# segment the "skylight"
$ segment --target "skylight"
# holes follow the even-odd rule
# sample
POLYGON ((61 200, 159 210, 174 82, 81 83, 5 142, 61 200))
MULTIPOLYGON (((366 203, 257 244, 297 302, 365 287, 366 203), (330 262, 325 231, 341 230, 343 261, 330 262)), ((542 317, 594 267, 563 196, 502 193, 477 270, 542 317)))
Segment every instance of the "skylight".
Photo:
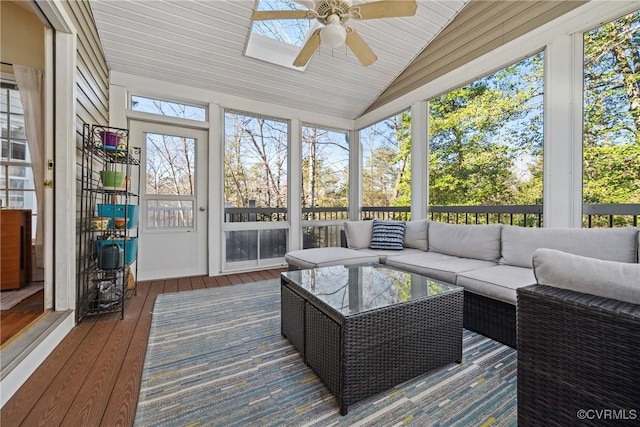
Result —
MULTIPOLYGON (((310 27, 312 20, 304 19, 300 19, 292 20, 287 20, 254 21, 252 29, 252 33, 262 35, 284 43, 300 47, 303 45, 310 27)), ((259 0, 257 10, 308 10, 310 9, 293 0, 259 0)))
MULTIPOLYGON (((289 19, 283 20, 254 21, 251 30, 245 53, 248 56, 297 70, 304 71, 304 67, 296 67, 292 64, 306 40, 311 28, 315 29, 318 25, 315 20, 305 19, 289 19)), ((259 0, 256 10, 311 10, 313 2, 286 0, 259 0), (310 7, 305 7, 306 2, 310 7)))

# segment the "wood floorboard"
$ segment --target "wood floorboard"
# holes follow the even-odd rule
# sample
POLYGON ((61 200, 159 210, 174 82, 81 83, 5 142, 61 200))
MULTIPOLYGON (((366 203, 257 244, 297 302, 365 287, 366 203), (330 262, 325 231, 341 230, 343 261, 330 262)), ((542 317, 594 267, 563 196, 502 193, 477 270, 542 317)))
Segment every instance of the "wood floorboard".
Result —
POLYGON ((209 288, 218 287, 218 282, 215 277, 204 277, 204 282, 206 287, 209 288))
POLYGON ((255 282, 255 278, 254 280, 249 273, 242 273, 238 274, 239 279, 242 280, 243 283, 250 283, 255 282))
POLYGON ((193 288, 191 284, 191 279, 190 277, 186 277, 184 278, 179 278, 178 281, 178 290, 181 292, 189 290, 193 290, 193 288))
POLYGON ((264 280, 264 279, 261 274, 260 274, 257 272, 250 272, 249 274, 253 281, 259 281, 264 280))
POLYGON ((166 280, 164 283, 164 293, 167 293, 178 292, 178 280, 176 279, 169 279, 171 280, 166 280))
POLYGON ((229 281, 232 285, 235 285, 244 283, 240 278, 239 276, 234 274, 235 275, 227 275, 227 277, 229 281))
POLYGON ((0 346, 6 343, 12 338, 17 335, 34 320, 44 313, 44 291, 40 291, 22 301, 15 306, 8 310, 0 311, 0 323, 2 326, 0 329, 0 346))
MULTIPOLYGON (((113 320, 115 326, 97 359, 89 375, 85 381, 63 421, 63 425, 96 426, 100 424, 107 404, 117 378, 117 374, 121 368, 140 314, 145 301, 140 294, 128 301, 126 308, 127 314, 123 320, 113 320)), ((142 293, 140 288, 138 294, 142 293)))
POLYGON ((106 408, 101 425, 110 426, 129 426, 133 424, 139 391, 144 360, 151 322, 153 308, 157 295, 162 294, 163 288, 156 282, 152 282, 148 287, 146 295, 142 295, 145 299, 143 309, 139 314, 137 325, 123 363, 120 369, 116 383, 106 408))
POLYGON ((193 289, 248 283, 279 277, 282 268, 253 274, 245 273, 213 277, 204 276, 142 282, 138 284, 137 294, 126 303, 124 320, 120 320, 117 314, 90 317, 75 327, 6 404, 0 412, 0 426, 36 425, 59 426, 77 425, 82 426, 129 426, 133 425, 154 304, 157 296, 163 293, 187 291, 193 289))
POLYGON ((224 276, 218 276, 216 277, 219 286, 227 286, 231 285, 231 283, 228 277, 224 276))
POLYGON ((206 287, 203 278, 200 276, 194 276, 196 277, 191 277, 191 285, 194 290, 197 289, 201 289, 206 287))
POLYGON ((115 325, 114 321, 104 320, 95 324, 91 333, 87 335, 80 345, 81 351, 77 351, 71 354, 69 360, 58 373, 43 395, 24 420, 24 426, 55 426, 62 425, 62 421, 83 384, 89 375, 91 369, 113 330, 115 325))
POLYGON ((78 352, 83 351, 82 343, 93 328, 93 324, 85 323, 79 325, 71 330, 70 332, 51 354, 36 370, 31 376, 2 408, 0 412, 0 425, 8 425, 15 426, 20 425, 32 410, 34 406, 43 396, 56 376, 74 352, 78 352))

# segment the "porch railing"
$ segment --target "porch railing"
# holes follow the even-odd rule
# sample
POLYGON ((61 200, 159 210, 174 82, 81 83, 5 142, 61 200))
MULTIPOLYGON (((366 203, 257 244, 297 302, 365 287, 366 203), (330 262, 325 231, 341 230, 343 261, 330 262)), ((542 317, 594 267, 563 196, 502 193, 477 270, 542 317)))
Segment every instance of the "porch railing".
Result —
POLYGON ((632 226, 637 227, 640 219, 640 204, 583 204, 583 227, 589 228, 600 227, 609 227, 632 226))
MULTIPOLYGON (((522 226, 542 227, 543 223, 543 205, 483 205, 481 206, 429 206, 429 219, 436 221, 464 224, 487 224, 498 223, 522 226)), ((640 204, 583 204, 583 226, 587 228, 600 227, 637 226, 640 221, 640 204)), ((226 222, 284 221, 288 219, 287 208, 228 208, 224 210, 226 222)), ((385 207, 361 207, 361 219, 377 219, 410 220, 410 207, 406 206, 398 207, 389 206, 385 207)), ((337 207, 319 208, 302 208, 302 219, 309 221, 331 221, 346 220, 348 216, 348 207, 337 207)))
POLYGON ((519 226, 538 227, 542 227, 542 205, 501 205, 489 206, 486 205, 482 206, 429 206, 429 215, 430 219, 435 221, 459 224, 506 224, 519 226))
MULTIPOLYGON (((460 224, 507 224, 516 226, 535 227, 543 227, 543 205, 501 205, 485 206, 429 206, 429 220, 460 224)), ((583 228, 605 227, 638 226, 640 218, 640 204, 583 204, 583 228)), ((342 227, 340 223, 316 225, 306 223, 303 229, 303 248, 340 246, 340 231, 342 227)), ((287 208, 225 208, 225 221, 230 222, 269 221, 287 221, 287 208)), ((359 218, 365 219, 410 220, 410 206, 402 207, 363 207, 359 218)), ((340 221, 348 219, 348 207, 332 207, 330 208, 302 208, 302 218, 306 221, 340 221)))

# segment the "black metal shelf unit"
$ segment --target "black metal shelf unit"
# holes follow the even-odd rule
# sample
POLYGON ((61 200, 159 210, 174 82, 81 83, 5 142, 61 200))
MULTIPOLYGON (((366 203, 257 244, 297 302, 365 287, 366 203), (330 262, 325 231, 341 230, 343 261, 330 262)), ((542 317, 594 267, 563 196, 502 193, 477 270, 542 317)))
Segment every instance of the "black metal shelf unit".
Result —
POLYGON ((136 294, 138 219, 140 168, 140 148, 129 146, 129 130, 125 129, 85 124, 83 128, 81 183, 79 202, 77 298, 76 316, 78 323, 87 316, 105 313, 119 312, 123 319, 125 300, 136 294))

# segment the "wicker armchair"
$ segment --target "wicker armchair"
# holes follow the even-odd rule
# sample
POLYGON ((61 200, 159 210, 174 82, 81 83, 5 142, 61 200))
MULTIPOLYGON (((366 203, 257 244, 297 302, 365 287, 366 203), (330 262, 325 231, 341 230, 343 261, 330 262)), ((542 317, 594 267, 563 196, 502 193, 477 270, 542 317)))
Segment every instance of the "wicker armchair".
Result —
POLYGON ((517 316, 518 377, 518 423, 523 426, 618 425, 637 425, 640 421, 640 377, 637 364, 640 359, 640 305, 633 304, 543 285, 535 285, 518 289, 517 316))

